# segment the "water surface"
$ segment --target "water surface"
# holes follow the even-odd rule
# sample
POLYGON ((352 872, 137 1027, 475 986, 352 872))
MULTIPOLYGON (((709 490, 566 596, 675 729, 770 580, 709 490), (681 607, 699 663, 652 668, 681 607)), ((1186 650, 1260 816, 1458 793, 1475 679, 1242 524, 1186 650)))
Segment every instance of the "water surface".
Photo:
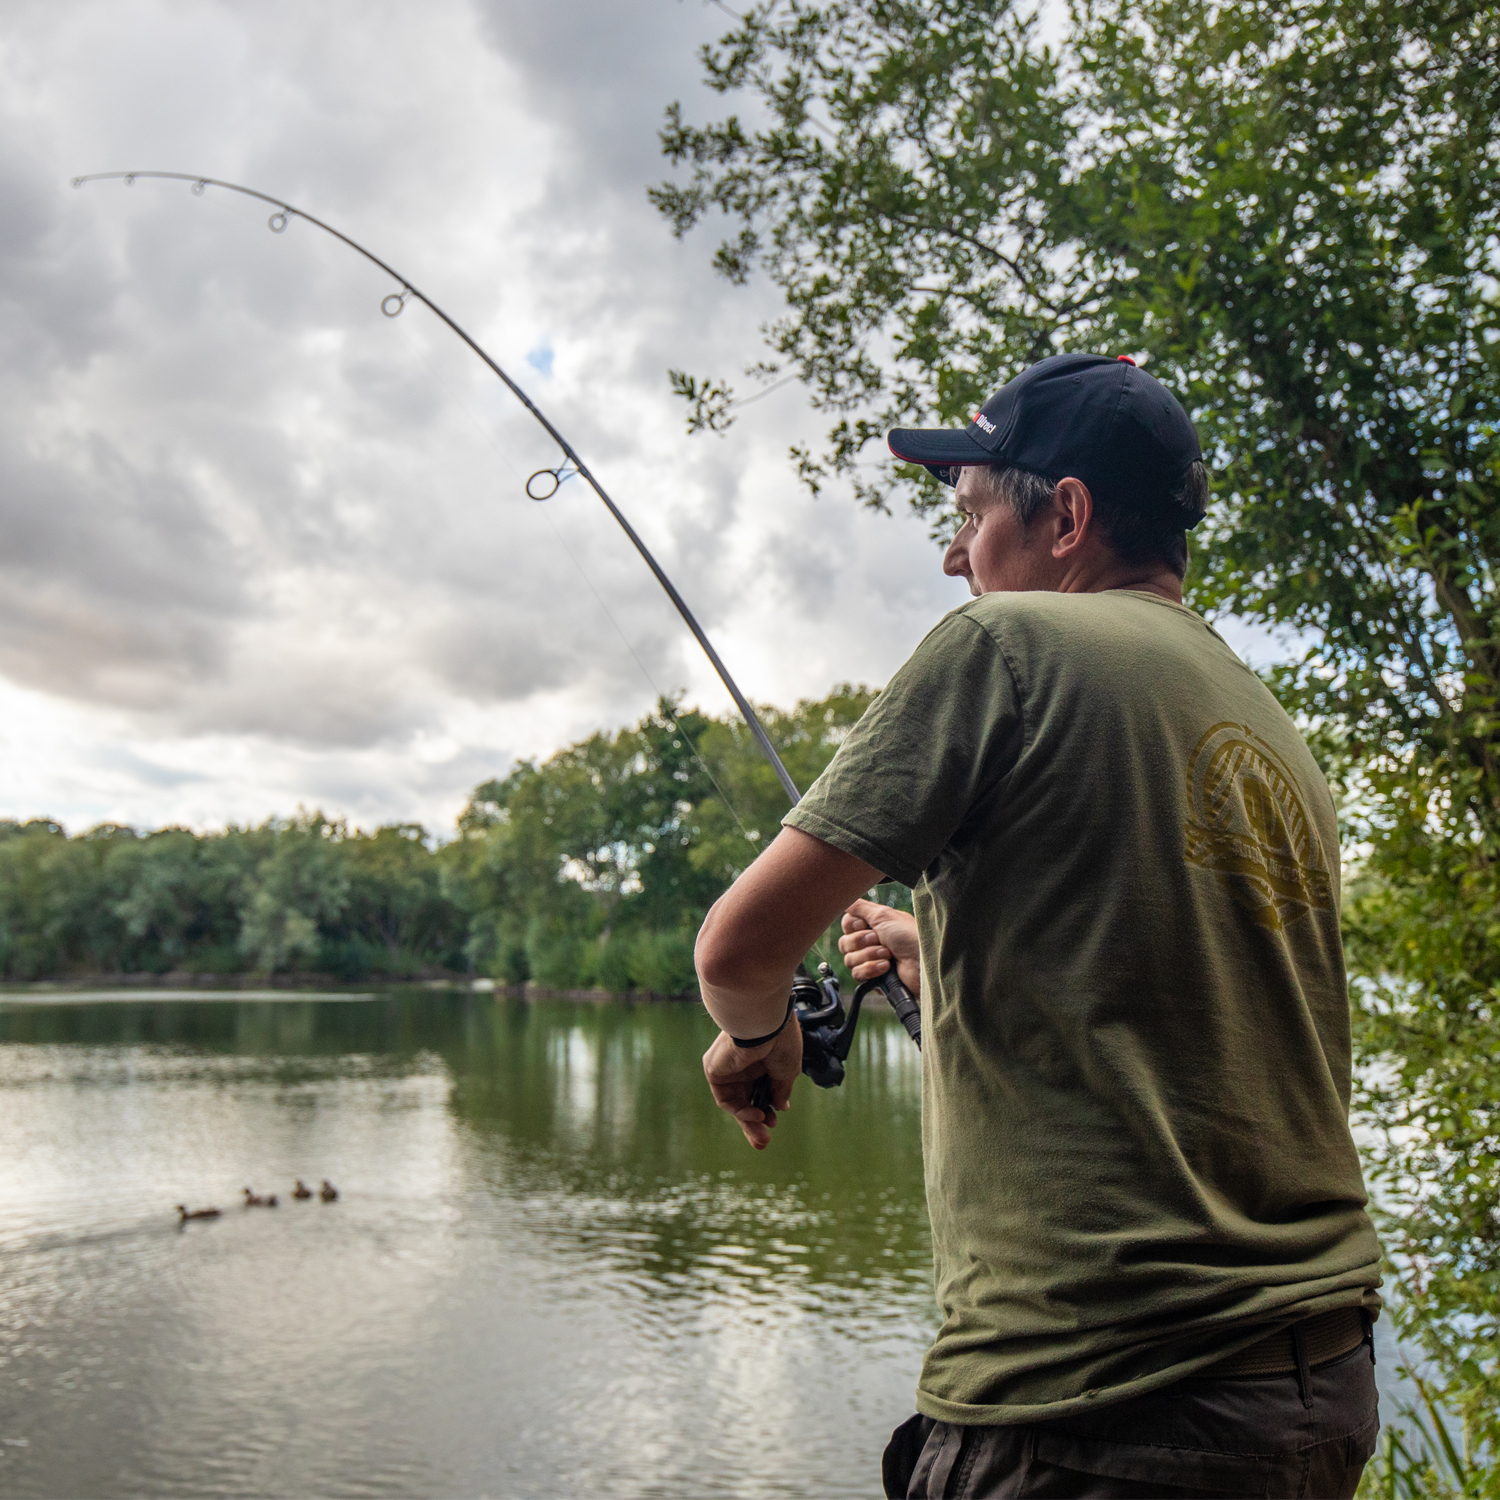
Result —
POLYGON ((909 1413, 921 1353, 933 1330, 929 1242, 921 1189, 917 1053, 888 1015, 867 1017, 842 1091, 801 1089, 769 1152, 755 1155, 708 1100, 698 1061, 714 1030, 696 1006, 513 1002, 459 991, 406 991, 365 998, 0 1002, 0 1491, 7 1495, 878 1495, 878 1453, 892 1425, 909 1413), (338 1184, 337 1204, 289 1200, 295 1177, 338 1184), (223 1207, 221 1220, 178 1227, 175 1203, 223 1207), (236 1207, 244 1185, 282 1194, 275 1211, 236 1207))

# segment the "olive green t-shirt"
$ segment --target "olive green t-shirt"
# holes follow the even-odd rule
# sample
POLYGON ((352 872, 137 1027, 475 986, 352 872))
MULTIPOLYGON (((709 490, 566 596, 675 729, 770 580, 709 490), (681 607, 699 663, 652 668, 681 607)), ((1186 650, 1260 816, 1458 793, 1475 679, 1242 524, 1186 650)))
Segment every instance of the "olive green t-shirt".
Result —
POLYGON ((1338 920, 1339 850, 1333 798, 1307 746, 1269 691, 1197 614, 1148 593, 988 593, 945 617, 896 675, 786 822, 913 885, 922 948, 923 1146, 941 1329, 925 1361, 917 1398, 922 1414, 959 1423, 1007 1423, 1068 1414, 1164 1386, 1300 1317, 1341 1307, 1379 1308, 1379 1251, 1347 1118, 1351 1067, 1349 1015, 1338 920))

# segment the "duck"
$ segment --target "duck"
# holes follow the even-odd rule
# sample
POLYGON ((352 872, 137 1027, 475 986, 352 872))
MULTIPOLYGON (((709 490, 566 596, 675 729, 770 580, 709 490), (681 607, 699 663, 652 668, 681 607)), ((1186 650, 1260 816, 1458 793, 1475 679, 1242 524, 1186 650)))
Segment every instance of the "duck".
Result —
POLYGON ((313 1190, 306 1186, 302 1179, 298 1178, 291 1196, 295 1199, 300 1200, 311 1199, 314 1195, 313 1190))
POLYGON ((216 1207, 210 1207, 189 1211, 183 1204, 176 1205, 180 1223, 185 1223, 190 1220, 203 1220, 215 1218, 221 1216, 221 1211, 216 1207))
POLYGON ((339 1197, 339 1192, 327 1179, 323 1179, 319 1194, 320 1199, 325 1203, 336 1201, 339 1197))
POLYGON ((246 1186, 243 1190, 246 1207, 265 1207, 274 1208, 278 1206, 278 1200, 276 1194, 264 1195, 255 1195, 250 1188, 246 1186))

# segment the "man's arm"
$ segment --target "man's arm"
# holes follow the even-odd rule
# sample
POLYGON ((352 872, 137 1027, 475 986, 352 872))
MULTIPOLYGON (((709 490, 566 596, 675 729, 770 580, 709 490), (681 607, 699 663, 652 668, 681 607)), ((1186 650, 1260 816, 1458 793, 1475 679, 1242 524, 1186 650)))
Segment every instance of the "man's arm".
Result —
POLYGON ((763 1150, 777 1110, 786 1108, 801 1065, 801 1037, 794 1019, 771 1041, 751 1050, 735 1047, 731 1037, 752 1038, 772 1032, 785 1020, 794 970, 824 930, 859 896, 882 878, 878 869, 795 828, 786 828, 710 910, 697 939, 695 960, 705 1006, 723 1032, 704 1057, 705 1073, 719 1106, 735 1116, 751 1145, 763 1150), (756 1078, 770 1076, 774 1109, 765 1112, 748 1103, 756 1078))
POLYGON ((785 1016, 794 970, 828 926, 883 876, 875 867, 795 828, 785 828, 708 912, 695 945, 695 961, 706 1009, 725 1032, 746 1038, 774 1030, 785 1016))

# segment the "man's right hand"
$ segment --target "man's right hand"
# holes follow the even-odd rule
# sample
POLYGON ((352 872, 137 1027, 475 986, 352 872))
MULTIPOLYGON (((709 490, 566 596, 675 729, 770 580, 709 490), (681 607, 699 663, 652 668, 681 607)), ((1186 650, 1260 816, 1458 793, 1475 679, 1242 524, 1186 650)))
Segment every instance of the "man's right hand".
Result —
POLYGON ((778 1111, 788 1110, 792 1088, 801 1071, 802 1047, 800 1025, 792 1014, 776 1038, 760 1047, 748 1050, 737 1047, 732 1038, 722 1031, 703 1057, 704 1072, 717 1105, 735 1117, 751 1146, 763 1151, 771 1140, 770 1131, 775 1125, 778 1111), (771 1106, 768 1110, 751 1104, 756 1082, 764 1075, 770 1078, 771 1106))
POLYGON ((894 960, 897 976, 915 998, 921 993, 920 948, 915 918, 909 913, 859 898, 849 906, 842 920, 843 935, 839 940, 839 949, 855 981, 878 978, 887 972, 894 960))

